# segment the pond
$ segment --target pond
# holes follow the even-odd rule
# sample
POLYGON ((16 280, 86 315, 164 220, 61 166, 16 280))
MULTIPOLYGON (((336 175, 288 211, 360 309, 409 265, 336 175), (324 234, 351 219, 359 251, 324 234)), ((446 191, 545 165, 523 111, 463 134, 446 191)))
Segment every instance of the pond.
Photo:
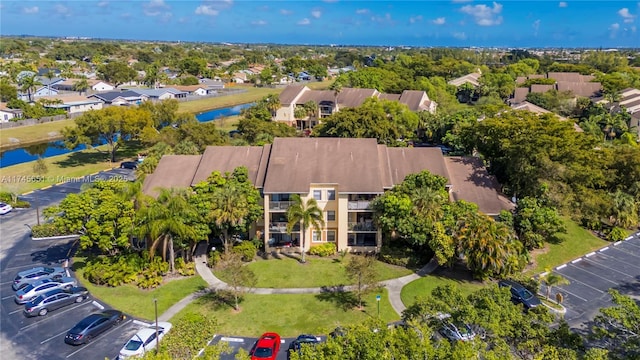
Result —
MULTIPOLYGON (((86 149, 86 145, 80 145, 72 150, 66 149, 62 140, 47 142, 20 147, 0 152, 0 168, 6 167, 19 164, 37 160, 39 156, 46 158, 86 149)), ((242 110, 251 106, 255 103, 248 103, 239 105, 207 111, 196 115, 196 119, 201 122, 207 122, 230 116, 239 115, 242 110)))

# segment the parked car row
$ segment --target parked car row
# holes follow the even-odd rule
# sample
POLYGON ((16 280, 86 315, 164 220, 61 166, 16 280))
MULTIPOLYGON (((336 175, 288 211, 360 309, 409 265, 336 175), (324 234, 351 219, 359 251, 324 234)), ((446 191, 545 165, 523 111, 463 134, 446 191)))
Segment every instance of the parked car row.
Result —
MULTIPOLYGON (((275 360, 279 352, 282 341, 280 336, 277 333, 269 332, 263 334, 254 344, 249 353, 251 360, 275 360)), ((290 358, 292 353, 302 354, 306 346, 313 346, 321 342, 320 338, 313 335, 305 334, 301 334, 296 339, 291 342, 287 350, 287 358, 290 358)))

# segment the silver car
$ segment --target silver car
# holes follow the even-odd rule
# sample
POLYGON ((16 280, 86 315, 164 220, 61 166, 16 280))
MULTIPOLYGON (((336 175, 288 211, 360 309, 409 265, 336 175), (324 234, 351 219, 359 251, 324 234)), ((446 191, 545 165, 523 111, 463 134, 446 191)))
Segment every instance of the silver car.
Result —
POLYGON ((49 291, 33 299, 29 302, 25 304, 24 314, 28 317, 37 316, 44 316, 50 311, 52 311, 62 307, 76 303, 80 303, 89 297, 89 293, 87 289, 83 287, 72 287, 70 290, 56 289, 49 291))
POLYGON ((21 289, 30 284, 43 279, 59 279, 63 277, 71 276, 66 269, 61 267, 36 267, 31 269, 19 272, 14 279, 12 286, 13 290, 16 291, 21 289))
POLYGON ((55 281, 51 279, 46 279, 38 281, 28 285, 22 289, 17 291, 14 299, 17 304, 24 304, 35 298, 40 295, 44 294, 52 290, 57 289, 69 289, 77 285, 77 281, 75 279, 66 277, 61 279, 59 281, 55 281))

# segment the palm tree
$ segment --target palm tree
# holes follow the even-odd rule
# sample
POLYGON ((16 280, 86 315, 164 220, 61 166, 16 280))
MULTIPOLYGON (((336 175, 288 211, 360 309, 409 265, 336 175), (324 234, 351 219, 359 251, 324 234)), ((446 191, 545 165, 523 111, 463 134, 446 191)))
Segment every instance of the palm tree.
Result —
POLYGON ((610 222, 615 226, 619 226, 623 228, 629 228, 638 224, 638 206, 633 196, 618 189, 612 196, 612 204, 610 222))
POLYGON ((547 268, 544 275, 540 277, 540 281, 545 284, 546 288, 546 298, 550 300, 551 291, 553 286, 565 285, 569 284, 569 280, 558 274, 553 272, 547 268))
POLYGON ((50 87, 52 79, 55 78, 55 74, 49 69, 47 69, 47 71, 45 75, 44 76, 48 79, 47 88, 47 95, 50 95, 50 87))
POLYGON ((277 110, 281 107, 281 104, 278 96, 272 95, 267 98, 267 104, 266 102, 267 107, 269 110, 272 117, 273 118, 275 118, 277 110))
POLYGON ((42 85, 36 78, 35 74, 32 75, 23 77, 21 80, 21 91, 26 92, 27 92, 28 96, 29 102, 32 102, 32 91, 36 89, 38 85, 42 85))
POLYGON ((86 90, 89 86, 88 82, 86 78, 81 78, 83 79, 80 79, 73 84, 73 89, 74 91, 78 91, 80 95, 86 90))
POLYGON ((411 195, 411 199, 416 213, 417 215, 425 218, 430 222, 434 222, 441 218, 443 213, 442 206, 444 199, 442 192, 432 188, 426 187, 419 187, 411 195))
POLYGON ((296 224, 301 224, 301 239, 300 244, 301 258, 301 262, 305 263, 305 237, 306 229, 310 227, 317 229, 322 229, 325 224, 322 211, 318 206, 317 202, 313 197, 304 202, 300 196, 296 194, 292 197, 293 202, 287 211, 287 217, 288 221, 287 228, 287 233, 291 234, 292 231, 296 224))
POLYGON ((338 97, 342 90, 342 83, 337 80, 330 85, 329 89, 334 91, 334 102, 335 112, 339 111, 338 110, 338 97))
POLYGON ((212 198, 212 202, 213 208, 209 215, 221 231, 224 245, 225 253, 228 253, 231 243, 229 232, 235 227, 244 225, 246 219, 249 214, 249 209, 246 198, 239 190, 239 189, 231 184, 218 191, 213 193, 212 198))
POLYGON ((170 273, 175 272, 175 261, 174 240, 195 240, 197 236, 194 228, 185 223, 183 219, 197 217, 197 213, 187 200, 186 192, 173 189, 162 189, 157 199, 151 202, 148 207, 141 208, 139 212, 140 224, 137 233, 140 238, 149 237, 151 244, 149 250, 150 259, 153 259, 157 248, 161 245, 162 251, 161 255, 164 262, 168 253, 169 257, 170 273))

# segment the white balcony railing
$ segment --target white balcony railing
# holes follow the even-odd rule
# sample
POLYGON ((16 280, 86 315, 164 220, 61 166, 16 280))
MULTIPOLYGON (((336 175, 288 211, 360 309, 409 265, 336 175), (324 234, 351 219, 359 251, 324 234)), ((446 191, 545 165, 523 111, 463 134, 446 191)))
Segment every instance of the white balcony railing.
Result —
POLYGON ((356 201, 348 201, 348 210, 366 210, 370 209, 370 205, 371 201, 367 200, 360 200, 356 201))
POLYGON ((274 210, 285 210, 285 211, 291 206, 293 202, 291 201, 270 201, 269 204, 269 209, 273 211, 274 210))
POLYGON ((351 231, 369 231, 373 232, 377 230, 375 226, 372 221, 366 221, 364 222, 348 222, 348 230, 351 231))
MULTIPOLYGON (((272 232, 287 233, 287 223, 285 222, 271 222, 269 225, 269 231, 272 232)), ((295 225, 292 230, 292 232, 298 232, 301 230, 300 229, 299 225, 295 225)))

